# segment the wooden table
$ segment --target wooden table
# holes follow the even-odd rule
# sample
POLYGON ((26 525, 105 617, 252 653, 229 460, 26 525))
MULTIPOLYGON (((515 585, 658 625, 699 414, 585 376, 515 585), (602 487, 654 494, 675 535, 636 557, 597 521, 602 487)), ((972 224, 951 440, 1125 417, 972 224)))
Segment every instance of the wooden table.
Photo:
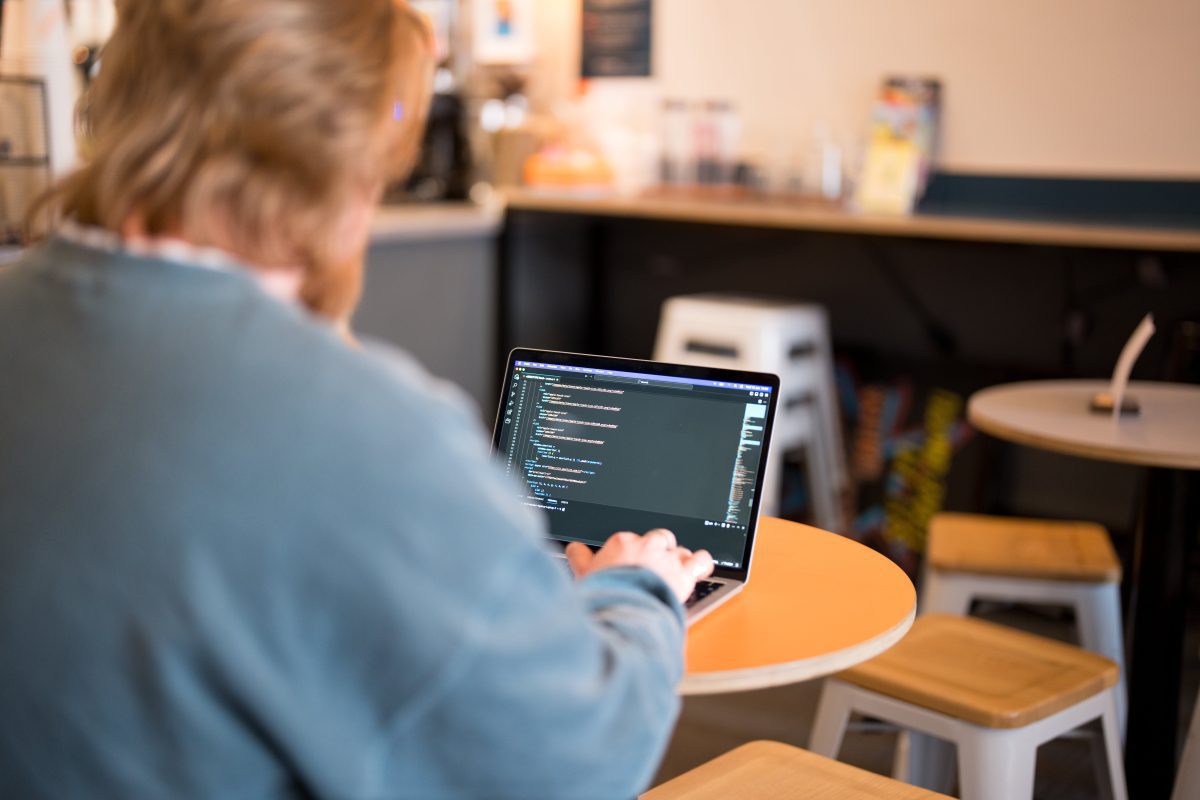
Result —
POLYGON ((1141 416, 1114 421, 1111 416, 1091 413, 1088 408, 1091 397, 1108 386, 1102 381, 1038 381, 993 387, 974 394, 968 404, 968 418, 979 430, 1015 443, 1074 456, 1150 467, 1135 546, 1127 643, 1129 700, 1126 761, 1131 797, 1166 798, 1174 775, 1187 595, 1186 586, 1187 553, 1192 533, 1187 524, 1189 471, 1200 470, 1200 386, 1133 382, 1127 392, 1141 403, 1141 416))
POLYGON ((915 615, 915 589, 905 573, 888 558, 846 537, 775 518, 763 517, 758 531, 750 580, 741 593, 700 621, 688 632, 687 671, 680 688, 682 694, 707 694, 765 688, 806 680, 836 672, 871 658, 895 644, 909 630, 915 615))

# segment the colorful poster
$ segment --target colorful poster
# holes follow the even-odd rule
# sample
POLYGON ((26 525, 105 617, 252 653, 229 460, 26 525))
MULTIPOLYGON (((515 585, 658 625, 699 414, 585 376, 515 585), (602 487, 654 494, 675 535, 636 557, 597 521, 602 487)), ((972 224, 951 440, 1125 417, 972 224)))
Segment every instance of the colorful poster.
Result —
POLYGON ((940 107, 940 84, 936 79, 892 77, 885 81, 873 111, 867 149, 855 199, 857 208, 863 212, 890 214, 911 214, 924 190, 934 156, 940 107))

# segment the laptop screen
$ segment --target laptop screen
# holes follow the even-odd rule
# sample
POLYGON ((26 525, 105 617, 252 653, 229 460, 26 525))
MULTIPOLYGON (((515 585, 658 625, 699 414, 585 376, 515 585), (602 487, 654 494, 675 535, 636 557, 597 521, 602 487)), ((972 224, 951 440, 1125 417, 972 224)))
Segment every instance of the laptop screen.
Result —
POLYGON ((522 481, 525 503, 547 512, 551 537, 562 542, 579 541, 599 547, 615 531, 643 532, 660 527, 673 530, 681 547, 709 550, 721 571, 744 571, 753 535, 765 456, 778 385, 775 376, 579 355, 517 350, 510 358, 496 427, 496 445, 507 472, 522 481))

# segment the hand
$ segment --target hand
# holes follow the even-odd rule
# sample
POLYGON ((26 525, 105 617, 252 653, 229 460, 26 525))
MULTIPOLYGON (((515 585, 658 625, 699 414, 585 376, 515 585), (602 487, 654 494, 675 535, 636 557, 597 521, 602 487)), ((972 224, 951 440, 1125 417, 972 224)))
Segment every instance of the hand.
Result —
POLYGON ((714 568, 713 560, 707 549, 694 552, 678 546, 673 532, 663 529, 655 529, 642 536, 629 532, 618 532, 611 536, 601 549, 593 553, 587 545, 577 542, 570 543, 566 549, 567 559, 576 578, 581 578, 594 571, 621 566, 636 566, 648 569, 662 577, 682 603, 690 596, 697 580, 710 576, 714 568))

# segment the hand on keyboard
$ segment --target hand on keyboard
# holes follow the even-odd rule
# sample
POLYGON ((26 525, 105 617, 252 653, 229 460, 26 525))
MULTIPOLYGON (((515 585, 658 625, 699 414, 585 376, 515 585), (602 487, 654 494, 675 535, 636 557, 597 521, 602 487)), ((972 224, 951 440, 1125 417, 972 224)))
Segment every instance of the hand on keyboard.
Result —
POLYGON ((697 582, 695 587, 692 593, 685 602, 684 605, 689 608, 703 599, 721 586, 721 584, 716 582, 702 580, 697 582))
POLYGON ((640 566, 651 570, 664 579, 682 603, 692 594, 697 580, 712 575, 714 565, 711 556, 706 549, 694 552, 678 546, 673 533, 664 529, 656 529, 642 536, 629 532, 619 532, 610 537, 603 547, 593 553, 588 546, 577 542, 567 545, 566 554, 573 572, 577 578, 600 569, 622 566, 640 566))

